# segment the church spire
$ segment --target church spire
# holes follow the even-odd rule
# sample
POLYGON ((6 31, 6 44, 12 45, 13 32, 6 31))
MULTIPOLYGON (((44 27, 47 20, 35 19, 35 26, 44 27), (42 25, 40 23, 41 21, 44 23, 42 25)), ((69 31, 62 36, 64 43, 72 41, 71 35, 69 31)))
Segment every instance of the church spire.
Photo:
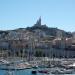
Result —
POLYGON ((41 25, 41 15, 38 21, 39 25, 41 25))
POLYGON ((41 15, 40 17, 37 21, 35 25, 36 26, 41 26, 41 15))

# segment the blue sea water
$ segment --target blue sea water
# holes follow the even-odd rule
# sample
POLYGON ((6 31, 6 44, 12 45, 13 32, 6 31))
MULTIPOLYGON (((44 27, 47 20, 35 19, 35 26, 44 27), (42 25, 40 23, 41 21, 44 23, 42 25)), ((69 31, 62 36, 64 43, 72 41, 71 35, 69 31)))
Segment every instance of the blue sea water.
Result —
MULTIPOLYGON (((39 74, 41 73, 33 74, 31 73, 32 69, 25 69, 27 70, 23 70, 13 71, 14 73, 14 75, 57 75, 55 74, 39 74)), ((5 70, 0 70, 0 75, 5 75, 7 71, 5 70)), ((63 74, 64 75, 75 75, 75 74, 63 74)), ((62 74, 58 74, 61 75, 62 75, 62 74)))

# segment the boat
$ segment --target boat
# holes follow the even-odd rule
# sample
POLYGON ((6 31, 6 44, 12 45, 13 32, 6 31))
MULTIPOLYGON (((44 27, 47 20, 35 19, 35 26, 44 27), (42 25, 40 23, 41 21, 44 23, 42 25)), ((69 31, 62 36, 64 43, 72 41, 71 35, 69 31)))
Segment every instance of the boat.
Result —
POLYGON ((10 64, 6 65, 7 64, 3 65, 0 65, 0 69, 3 70, 19 70, 30 69, 31 67, 31 65, 26 63, 15 63, 15 66, 14 64, 10 64))
POLYGON ((35 74, 37 74, 37 72, 38 71, 34 70, 30 73, 35 74))
POLYGON ((8 71, 4 74, 7 75, 15 75, 14 72, 10 71, 8 71))
POLYGON ((37 72, 42 73, 49 74, 49 71, 45 70, 40 70, 37 72))
POLYGON ((33 67, 32 65, 32 68, 37 69, 38 67, 38 65, 34 65, 33 67))
POLYGON ((74 72, 74 70, 72 69, 68 69, 60 68, 56 69, 56 68, 50 73, 55 74, 73 74, 74 72))

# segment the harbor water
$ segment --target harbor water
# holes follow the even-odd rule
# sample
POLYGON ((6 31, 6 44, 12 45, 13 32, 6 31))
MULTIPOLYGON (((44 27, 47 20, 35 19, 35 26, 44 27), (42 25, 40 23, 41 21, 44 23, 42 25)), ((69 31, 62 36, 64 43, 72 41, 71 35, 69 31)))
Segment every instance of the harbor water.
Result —
MULTIPOLYGON (((15 74, 13 75, 59 75, 57 74, 46 74, 40 73, 34 74, 30 73, 32 72, 32 69, 26 69, 24 70, 19 70, 11 71, 15 74)), ((0 75, 8 75, 6 74, 7 70, 0 70, 0 75)), ((58 74, 61 75, 75 75, 75 74, 58 74)), ((36 70, 37 70, 37 69, 36 68, 36 70)))

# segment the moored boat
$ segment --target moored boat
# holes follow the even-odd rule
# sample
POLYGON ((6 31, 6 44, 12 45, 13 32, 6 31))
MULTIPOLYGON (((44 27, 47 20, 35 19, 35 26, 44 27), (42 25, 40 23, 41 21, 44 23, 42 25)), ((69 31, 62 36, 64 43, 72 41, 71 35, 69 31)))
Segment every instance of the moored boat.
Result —
POLYGON ((42 73, 49 74, 49 71, 45 70, 40 70, 37 72, 42 73))
POLYGON ((10 71, 8 71, 4 74, 7 75, 15 75, 14 72, 10 71))
POLYGON ((74 72, 74 70, 72 69, 67 69, 61 68, 63 69, 60 68, 56 68, 58 69, 55 69, 50 73, 55 74, 73 74, 74 72))
POLYGON ((37 72, 38 71, 34 70, 30 73, 35 74, 37 74, 37 72))

